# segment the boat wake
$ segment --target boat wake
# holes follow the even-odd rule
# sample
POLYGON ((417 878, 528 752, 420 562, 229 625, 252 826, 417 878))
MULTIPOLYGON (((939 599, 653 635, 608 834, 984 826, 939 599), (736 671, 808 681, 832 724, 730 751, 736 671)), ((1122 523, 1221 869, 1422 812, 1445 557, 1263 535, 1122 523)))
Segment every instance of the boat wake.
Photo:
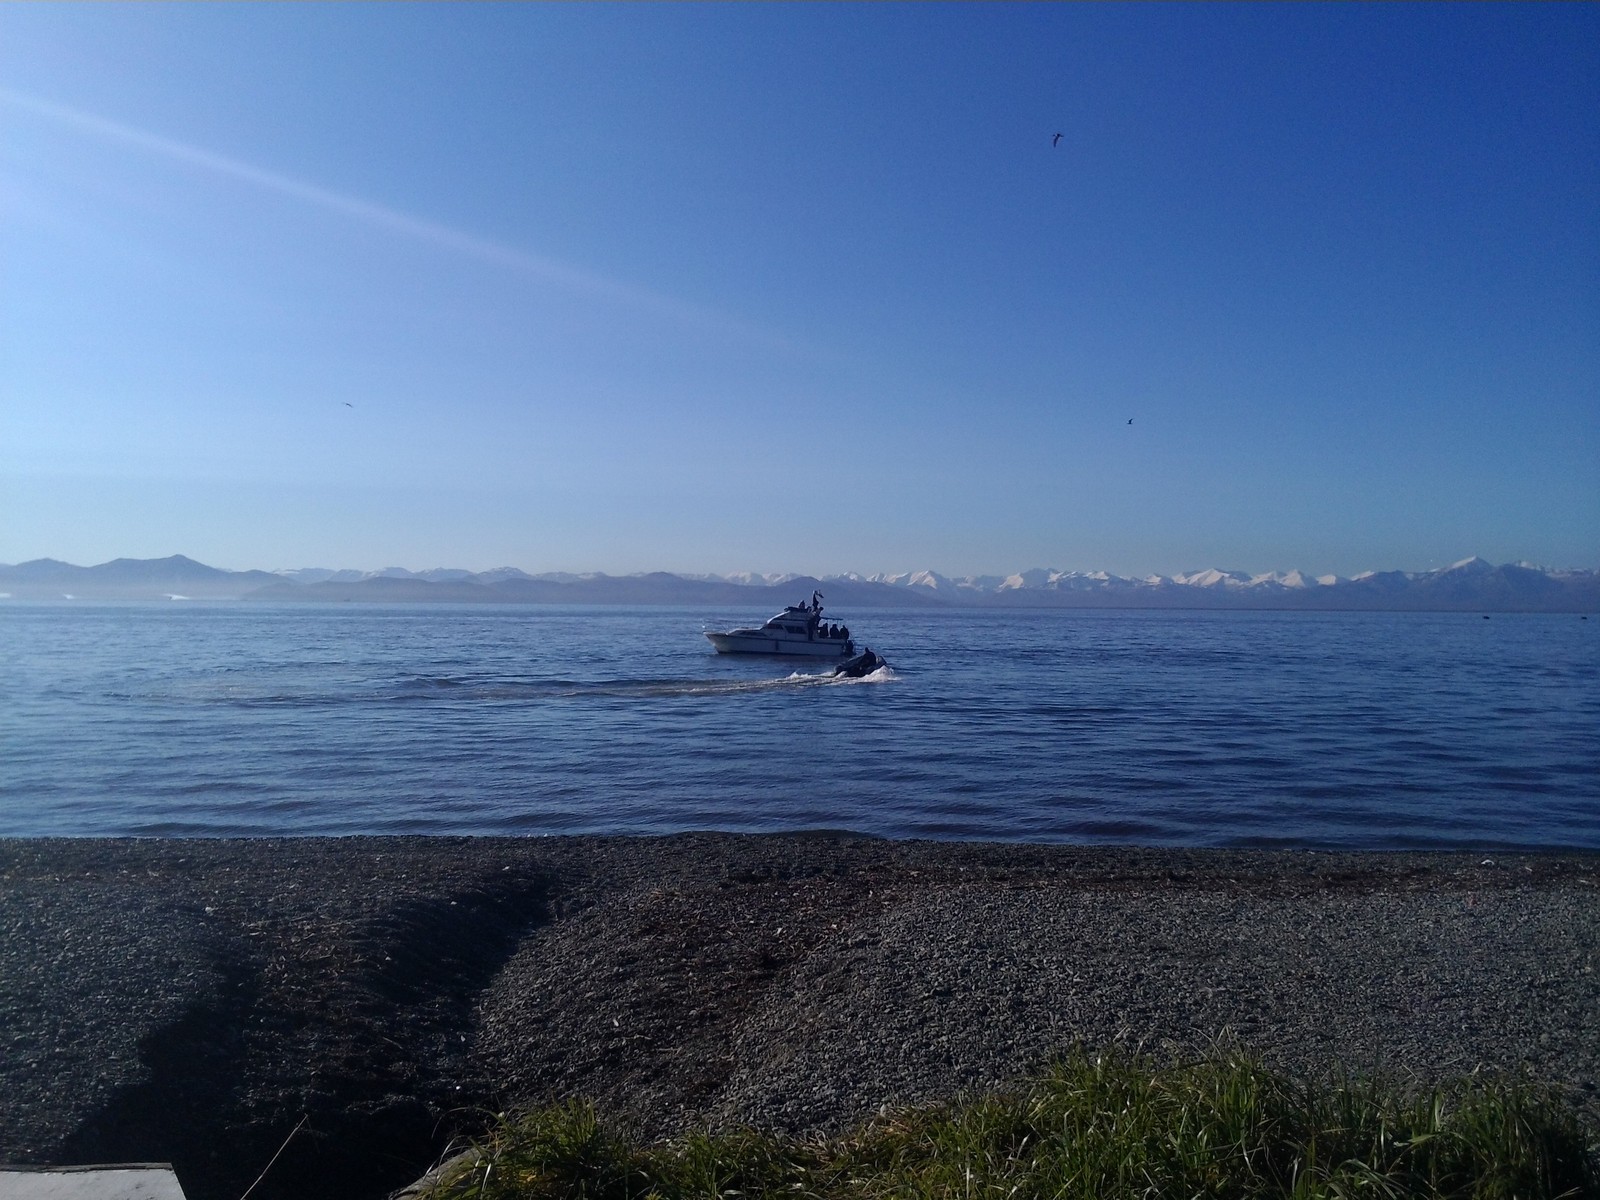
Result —
POLYGON ((601 698, 653 698, 767 694, 815 688, 888 683, 898 678, 890 667, 885 666, 862 677, 850 677, 829 672, 814 674, 795 672, 783 677, 760 679, 601 679, 597 680, 541 679, 537 680, 416 677, 402 684, 396 698, 417 700, 482 701, 601 698))
POLYGON ((352 682, 344 687, 326 690, 230 680, 226 685, 179 688, 154 694, 107 693, 107 700, 221 705, 251 709, 335 708, 350 705, 439 705, 510 704, 570 700, 641 700, 680 697, 749 696, 801 691, 816 688, 893 682, 898 676, 886 666, 862 677, 796 672, 781 677, 753 679, 701 678, 538 678, 476 675, 415 675, 387 681, 352 682))

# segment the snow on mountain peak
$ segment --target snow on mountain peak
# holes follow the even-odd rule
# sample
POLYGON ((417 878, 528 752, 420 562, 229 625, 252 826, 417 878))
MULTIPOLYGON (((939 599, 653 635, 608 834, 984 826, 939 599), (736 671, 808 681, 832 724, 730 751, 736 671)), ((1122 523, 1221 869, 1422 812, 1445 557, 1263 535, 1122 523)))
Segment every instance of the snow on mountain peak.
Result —
POLYGON ((1235 588, 1247 585, 1252 581, 1250 577, 1238 572, 1230 572, 1213 568, 1205 570, 1173 576, 1175 583, 1196 587, 1214 587, 1235 588))
POLYGON ((1286 588, 1301 589, 1307 589, 1322 586, 1330 586, 1337 581, 1338 577, 1332 575, 1317 577, 1310 577, 1298 569, 1294 569, 1278 577, 1278 581, 1286 588))
POLYGON ((1013 590, 1025 588, 1035 588, 1048 586, 1060 573, 1051 568, 1033 568, 1008 576, 1000 586, 1000 590, 1013 590))

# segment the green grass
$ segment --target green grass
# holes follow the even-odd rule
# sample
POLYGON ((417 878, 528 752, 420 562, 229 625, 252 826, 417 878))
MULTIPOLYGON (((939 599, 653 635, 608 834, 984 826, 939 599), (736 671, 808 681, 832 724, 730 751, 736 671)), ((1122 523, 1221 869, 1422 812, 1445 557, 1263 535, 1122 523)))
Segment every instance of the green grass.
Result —
POLYGON ((602 1125, 590 1104, 572 1103, 499 1124, 464 1166, 437 1184, 429 1200, 710 1200, 715 1197, 772 1198, 1067 1200, 1113 1197, 1322 1198, 1458 1197, 1491 1200, 1600 1196, 1600 1185, 1572 1109, 1536 1088, 1475 1078, 1425 1092, 1408 1092, 1353 1078, 1311 1088, 1272 1074, 1245 1053, 1226 1049, 1199 1063, 1166 1064, 1138 1054, 1072 1055, 1019 1089, 881 1117, 846 1135, 830 1139, 784 1139, 743 1129, 690 1135, 657 1145, 636 1145, 602 1125))

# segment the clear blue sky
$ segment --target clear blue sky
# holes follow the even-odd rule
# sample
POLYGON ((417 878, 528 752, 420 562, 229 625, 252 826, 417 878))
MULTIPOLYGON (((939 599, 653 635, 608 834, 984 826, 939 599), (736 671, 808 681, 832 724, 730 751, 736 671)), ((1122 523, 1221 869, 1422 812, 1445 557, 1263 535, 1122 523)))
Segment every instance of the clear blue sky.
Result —
POLYGON ((1108 571, 1421 569, 1472 554, 1560 566, 1600 566, 1600 6, 815 5, 97 5, 0 4, 0 561, 188 555, 223 567, 511 565, 538 570, 1006 572, 1036 566, 1108 571))

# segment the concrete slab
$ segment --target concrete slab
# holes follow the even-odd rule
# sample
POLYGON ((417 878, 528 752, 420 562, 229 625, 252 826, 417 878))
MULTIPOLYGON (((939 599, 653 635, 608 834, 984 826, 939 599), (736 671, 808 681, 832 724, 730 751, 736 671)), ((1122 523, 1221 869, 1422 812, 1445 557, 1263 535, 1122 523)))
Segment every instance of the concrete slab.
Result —
POLYGON ((127 1164, 121 1165, 60 1167, 41 1168, 0 1166, 0 1200, 186 1200, 171 1166, 163 1164, 127 1164))

